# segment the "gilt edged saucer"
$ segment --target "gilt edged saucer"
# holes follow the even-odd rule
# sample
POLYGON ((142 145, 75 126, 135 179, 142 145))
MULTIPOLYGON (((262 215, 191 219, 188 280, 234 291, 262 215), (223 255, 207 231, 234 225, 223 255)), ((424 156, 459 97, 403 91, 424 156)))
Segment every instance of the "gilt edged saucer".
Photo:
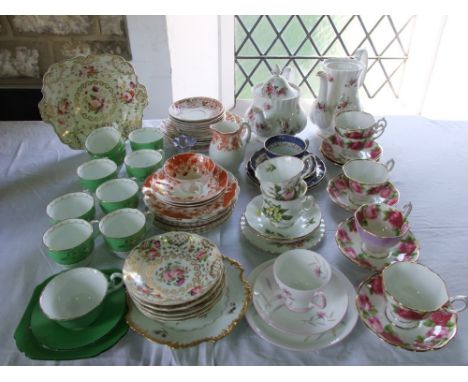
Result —
POLYGON ((352 159, 372 159, 377 161, 381 158, 383 151, 382 147, 375 141, 370 141, 368 145, 361 150, 356 150, 346 149, 336 140, 336 135, 323 139, 320 148, 320 150, 324 157, 333 163, 340 166, 352 159))

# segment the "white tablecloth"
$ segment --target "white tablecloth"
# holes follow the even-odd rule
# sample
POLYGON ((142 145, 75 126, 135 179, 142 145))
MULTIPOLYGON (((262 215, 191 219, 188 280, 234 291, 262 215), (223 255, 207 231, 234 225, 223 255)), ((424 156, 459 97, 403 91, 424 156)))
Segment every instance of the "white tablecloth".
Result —
MULTIPOLYGON (((65 362, 42 362, 29 360, 17 350, 13 337, 13 333, 35 286, 51 275, 61 270, 45 257, 41 249, 42 236, 50 224, 45 212, 46 204, 57 196, 80 189, 75 169, 89 158, 85 152, 72 150, 60 142, 51 126, 38 122, 0 122, 0 323, 0 365, 59 364, 96 365, 352 365, 468 365, 468 311, 459 315, 459 331, 455 339, 443 350, 424 353, 415 353, 395 348, 381 341, 360 322, 343 342, 318 352, 293 352, 276 347, 259 338, 243 320, 229 336, 214 344, 203 344, 189 349, 173 351, 167 347, 152 343, 130 330, 116 346, 95 358, 65 362)), ((439 273, 446 281, 450 295, 468 294, 468 122, 433 121, 417 117, 388 117, 388 129, 379 141, 384 149, 384 160, 395 158, 396 165, 392 173, 392 180, 401 193, 401 205, 410 200, 415 207, 410 217, 412 230, 421 244, 420 261, 439 273)), ((246 179, 245 168, 243 164, 237 174, 241 187, 241 194, 233 216, 221 227, 205 235, 220 247, 223 253, 240 261, 248 272, 271 256, 253 248, 242 236, 239 226, 239 219, 246 205, 259 191, 246 179)), ((314 249, 325 256, 333 266, 343 271, 356 287, 369 273, 348 261, 339 252, 334 239, 337 224, 349 217, 350 213, 334 205, 328 197, 325 181, 312 192, 322 209, 326 224, 326 238, 314 249)), ((121 267, 123 262, 110 253, 101 238, 97 238, 92 267, 121 267)), ((302 135, 311 139, 311 149, 317 154, 320 140, 309 126, 302 135)), ((340 171, 338 167, 326 161, 329 179, 340 171)), ((248 148, 248 155, 261 145, 252 141, 248 148)))

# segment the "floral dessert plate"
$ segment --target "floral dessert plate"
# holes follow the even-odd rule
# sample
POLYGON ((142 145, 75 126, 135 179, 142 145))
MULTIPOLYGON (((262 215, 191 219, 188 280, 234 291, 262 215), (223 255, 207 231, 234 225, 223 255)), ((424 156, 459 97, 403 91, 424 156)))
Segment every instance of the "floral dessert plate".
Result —
POLYGON ((273 269, 273 264, 263 270, 257 277, 253 286, 253 303, 256 310, 263 320, 271 326, 287 334, 290 333, 305 336, 309 336, 319 334, 328 331, 337 325, 343 318, 346 313, 348 305, 348 295, 344 286, 334 273, 330 281, 323 290, 327 302, 324 308, 313 308, 307 312, 303 313, 293 312, 286 307, 282 296, 281 291, 274 278, 273 269))
POLYGON ((126 298, 124 289, 120 288, 106 297, 104 303, 102 312, 92 324, 81 330, 69 330, 60 325, 55 321, 48 318, 42 311, 38 302, 34 307, 31 314, 30 328, 35 338, 43 345, 51 349, 62 350, 67 350, 74 349, 91 344, 104 336, 112 330, 122 318, 126 312, 126 298))
MULTIPOLYGON (((256 151, 248 162, 246 167, 249 178, 258 186, 261 185, 255 175, 255 171, 256 167, 265 161, 269 159, 266 153, 265 147, 260 149, 261 150, 256 151)), ((325 176, 326 172, 326 168, 325 164, 321 158, 314 156, 316 163, 316 169, 315 173, 305 178, 306 183, 309 190, 314 187, 321 183, 325 176)), ((311 154, 310 152, 306 152, 306 154, 311 154)))
POLYGON ((381 158, 383 151, 382 147, 375 141, 369 141, 367 145, 360 150, 356 150, 344 147, 340 140, 335 134, 331 136, 323 139, 320 149, 321 153, 330 161, 338 165, 342 165, 352 159, 372 159, 377 161, 381 158))
MULTIPOLYGON (((31 359, 42 360, 70 360, 94 357, 114 346, 128 331, 128 326, 124 320, 120 320, 111 330, 100 338, 93 342, 83 346, 68 350, 57 350, 48 348, 39 342, 34 335, 31 329, 31 316, 34 308, 38 303, 41 292, 47 284, 54 276, 52 276, 36 287, 21 319, 15 331, 14 336, 18 349, 31 359)), ((108 275, 121 270, 115 269, 101 271, 108 275)))
POLYGON ((255 247, 261 250, 274 255, 279 255, 288 250, 295 249, 309 249, 317 245, 323 238, 325 231, 325 224, 323 218, 320 221, 320 225, 308 236, 302 239, 296 240, 290 243, 270 240, 260 235, 253 229, 249 226, 244 215, 242 215, 240 222, 241 230, 246 239, 255 247))
POLYGON ((189 302, 199 298, 212 289, 223 273, 222 255, 217 247, 207 239, 198 235, 184 232, 170 232, 154 236, 143 241, 131 251, 124 263, 122 272, 124 277, 124 282, 130 294, 136 296, 145 301, 159 305, 171 305, 189 302))
POLYGON ((381 273, 376 273, 359 285, 355 304, 361 319, 367 328, 388 344, 408 350, 421 352, 440 349, 446 346, 454 337, 457 331, 457 314, 447 312, 442 310, 434 312, 428 319, 421 321, 417 327, 410 329, 407 328, 403 329, 396 326, 387 318, 386 311, 387 302, 383 290, 381 273))
POLYGON ((129 298, 129 311, 126 317, 127 322, 132 329, 150 341, 161 344, 167 345, 173 348, 187 348, 208 341, 216 341, 230 334, 244 316, 251 301, 251 286, 244 278, 244 270, 238 262, 223 256, 224 267, 227 278, 227 287, 223 296, 211 310, 201 316, 183 321, 174 321, 168 322, 153 320, 144 316, 129 298))
MULTIPOLYGON (((291 350, 300 351, 312 351, 322 349, 333 345, 340 342, 348 336, 354 328, 358 318, 356 307, 351 303, 349 303, 344 318, 333 328, 320 334, 307 336, 282 332, 269 325, 262 319, 253 306, 249 307, 246 316, 247 321, 255 333, 268 342, 279 347, 291 350)), ((355 299, 356 293, 353 286, 343 273, 336 269, 333 269, 333 277, 336 277, 344 288, 349 302, 351 302, 355 299)), ((275 260, 271 260, 261 264, 249 274, 248 279, 253 285, 259 274, 266 268, 272 265, 275 260)))
POLYGON ((363 248, 361 238, 357 231, 355 223, 355 218, 352 217, 347 220, 339 224, 335 236, 336 243, 342 254, 348 259, 360 267, 375 270, 380 270, 394 262, 399 262, 403 261, 410 262, 415 262, 418 260, 420 251, 420 244, 415 238, 412 232, 409 230, 399 243, 388 251, 388 256, 384 258, 376 258, 367 254, 363 248))
POLYGON ((43 98, 39 104, 39 110, 43 121, 51 124, 62 142, 74 149, 83 149, 87 137, 94 129, 105 126, 114 125, 120 132, 125 139, 132 130, 142 127, 143 109, 148 105, 148 99, 145 87, 139 83, 134 70, 130 63, 120 56, 107 54, 100 55, 80 56, 51 65, 44 76, 42 92, 43 98))
POLYGON ((215 99, 206 97, 190 97, 192 98, 187 98, 174 102, 169 109, 169 115, 176 120, 188 122, 199 122, 214 119, 224 112, 224 108, 221 102, 215 99))
MULTIPOLYGON (((351 193, 349 183, 344 174, 340 174, 330 180, 327 186, 327 191, 332 201, 339 206, 349 211, 353 212, 359 208, 363 203, 357 204, 351 201, 349 197, 351 193)), ((370 190, 372 194, 369 197, 367 203, 384 203, 390 205, 394 205, 398 203, 400 196, 399 192, 391 182, 388 182, 381 186, 378 186, 370 190)))
POLYGON ((268 218, 261 212, 263 201, 262 195, 258 195, 248 203, 245 213, 245 217, 249 226, 260 234, 268 239, 274 240, 293 239, 303 238, 309 235, 319 226, 321 218, 321 212, 316 202, 311 208, 304 211, 303 215, 300 216, 292 226, 285 228, 277 228, 273 226, 268 218))

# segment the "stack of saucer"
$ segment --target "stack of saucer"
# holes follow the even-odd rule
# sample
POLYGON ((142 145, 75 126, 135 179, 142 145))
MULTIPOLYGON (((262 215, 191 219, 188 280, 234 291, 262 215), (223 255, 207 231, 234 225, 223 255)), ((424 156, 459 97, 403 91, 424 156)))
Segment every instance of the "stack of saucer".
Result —
POLYGON ((351 332, 357 321, 357 312, 353 302, 355 298, 355 291, 353 286, 343 274, 329 265, 324 258, 315 252, 304 250, 292 250, 284 253, 276 259, 262 264, 251 272, 249 279, 253 286, 253 303, 246 315, 247 321, 255 332, 262 338, 275 345, 292 350, 316 350, 329 346, 342 340, 351 332))
POLYGON ((221 102, 215 99, 206 97, 190 97, 174 102, 169 109, 169 118, 160 127, 171 140, 180 135, 186 135, 196 138, 197 142, 193 149, 202 150, 207 150, 211 140, 211 134, 210 125, 220 121, 224 118, 224 107, 221 102))
POLYGON ((385 118, 376 121, 371 114, 359 111, 346 111, 336 116, 335 123, 335 134, 323 139, 320 149, 322 153, 327 159, 336 164, 341 165, 352 159, 370 159, 378 161, 382 155, 382 148, 375 140, 382 135, 385 130, 387 124, 385 118))
POLYGON ((211 309, 222 297, 226 289, 226 279, 222 256, 218 248, 207 239, 197 235, 181 232, 171 232, 159 236, 155 236, 140 243, 127 258, 123 267, 124 280, 128 294, 139 311, 148 318, 160 321, 182 321, 203 315, 211 309))
POLYGON ((262 193, 250 201, 241 220, 241 229, 245 237, 255 246, 267 252, 278 254, 292 248, 310 248, 318 243, 324 235, 324 225, 320 209, 311 195, 306 196, 307 184, 301 177, 305 174, 304 169, 305 165, 301 159, 290 157, 278 157, 264 162, 257 168, 257 175, 261 182, 261 189, 262 193))
POLYGON ((157 171, 146 179, 142 189, 145 204, 155 215, 154 222, 158 227, 168 230, 182 230, 194 232, 202 232, 218 226, 228 219, 232 212, 239 194, 239 187, 236 178, 208 157, 197 153, 182 153, 169 158, 161 169, 157 171))

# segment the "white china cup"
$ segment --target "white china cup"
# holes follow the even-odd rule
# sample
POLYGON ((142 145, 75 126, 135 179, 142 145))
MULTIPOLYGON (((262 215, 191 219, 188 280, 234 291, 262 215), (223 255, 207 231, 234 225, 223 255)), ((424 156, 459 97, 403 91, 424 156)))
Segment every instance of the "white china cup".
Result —
POLYGON ((95 205, 94 198, 86 192, 76 192, 74 193, 69 193, 56 198, 47 205, 46 212, 50 219, 55 223, 68 219, 77 218, 83 219, 89 221, 95 218, 95 205))
POLYGON ((327 303, 323 289, 331 279, 332 275, 331 267, 323 257, 312 251, 300 249, 286 251, 275 260, 273 267, 274 278, 281 290, 283 299, 287 308, 292 311, 297 312, 307 312, 315 307, 324 308, 327 303))
POLYGON ((403 328, 412 328, 418 326, 420 321, 426 319, 433 313, 441 310, 450 313, 457 313, 466 309, 468 304, 468 296, 462 296, 449 297, 444 280, 438 275, 430 269, 422 264, 409 262, 396 262, 385 268, 382 272, 382 277, 383 287, 387 303, 386 314, 389 319, 396 325, 403 328), (461 302, 462 306, 454 307, 455 302, 461 302))
POLYGON ((104 212, 108 213, 121 208, 135 208, 138 206, 139 198, 139 185, 133 180, 125 178, 119 178, 107 181, 99 186, 96 190, 96 198, 99 202, 101 208, 104 212))
POLYGON ((374 140, 381 136, 385 130, 387 123, 385 118, 381 118, 377 122, 371 114, 361 111, 346 111, 337 115, 335 119, 335 130, 342 138, 349 139, 355 139, 374 140))
POLYGON ((345 176, 348 180, 350 191, 350 200, 355 203, 360 204, 368 202, 370 197, 374 194, 378 194, 378 187, 385 185, 388 181, 391 172, 395 164, 395 160, 391 159, 384 164, 368 159, 355 159, 347 162, 343 165, 342 169, 345 176))
POLYGON ((302 216, 304 212, 309 210, 315 207, 315 199, 311 194, 306 196, 301 196, 295 199, 284 201, 271 198, 264 196, 261 213, 267 218, 274 227, 281 228, 287 228, 291 226, 302 216))
POLYGON ((81 329, 91 324, 98 317, 102 310, 105 297, 109 294, 123 286, 123 277, 121 273, 113 273, 108 280, 104 274, 98 270, 91 268, 82 267, 63 272, 54 277, 46 286, 41 293, 39 300, 40 308, 48 318, 69 329, 81 329))

